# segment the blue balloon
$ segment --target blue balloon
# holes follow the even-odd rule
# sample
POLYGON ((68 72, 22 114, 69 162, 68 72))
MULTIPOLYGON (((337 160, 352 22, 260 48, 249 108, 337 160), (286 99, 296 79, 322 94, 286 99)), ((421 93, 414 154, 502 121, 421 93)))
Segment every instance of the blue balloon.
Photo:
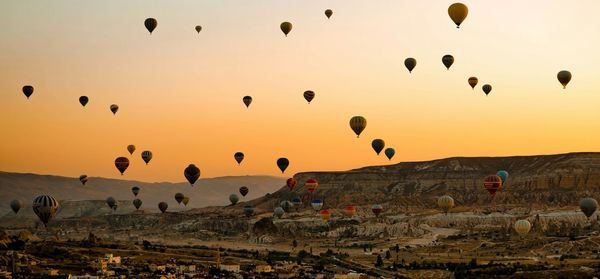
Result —
POLYGON ((292 199, 292 203, 295 205, 301 205, 302 203, 302 201, 300 197, 298 196, 297 196, 292 199))
POLYGON ((384 152, 388 159, 391 160, 392 158, 395 154, 395 150, 392 148, 386 148, 384 152))
POLYGON ((319 211, 323 206, 323 201, 320 199, 314 199, 311 201, 311 205, 312 207, 315 211, 319 211))
POLYGON ((506 171, 504 170, 500 170, 495 174, 498 176, 502 179, 502 183, 503 185, 506 181, 509 175, 510 174, 506 171))

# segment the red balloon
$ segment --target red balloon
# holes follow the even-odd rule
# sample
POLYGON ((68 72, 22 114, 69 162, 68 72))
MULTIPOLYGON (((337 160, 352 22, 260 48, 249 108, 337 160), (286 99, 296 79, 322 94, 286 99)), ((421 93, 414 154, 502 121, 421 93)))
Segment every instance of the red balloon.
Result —
POLYGON ((296 186, 297 182, 294 178, 289 178, 288 180, 287 178, 286 184, 288 188, 289 188, 291 192, 295 186, 296 186))
POLYGON ((162 213, 165 213, 168 207, 168 204, 165 202, 160 202, 158 205, 158 207, 162 213))
POLYGON ((490 175, 485 178, 484 182, 484 186, 487 191, 492 195, 493 195, 500 189, 502 185, 502 178, 496 175, 490 175))
POLYGON ((129 159, 125 157, 118 157, 117 159, 116 157, 115 164, 116 167, 120 172, 122 176, 124 172, 125 172, 129 165, 129 159))
POLYGON ((311 178, 306 181, 305 186, 310 193, 314 193, 314 192, 318 186, 318 183, 316 179, 312 178, 311 178))

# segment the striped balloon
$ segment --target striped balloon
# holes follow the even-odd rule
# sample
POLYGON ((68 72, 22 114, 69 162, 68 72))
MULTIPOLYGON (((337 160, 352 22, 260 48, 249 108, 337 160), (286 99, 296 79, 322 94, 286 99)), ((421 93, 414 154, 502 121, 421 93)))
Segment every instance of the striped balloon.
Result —
POLYGON ((484 180, 484 186, 487 191, 492 195, 493 195, 501 188, 502 184, 502 180, 500 176, 496 175, 488 175, 484 180))
POLYGON ((527 220, 519 220, 515 222, 514 227, 515 231, 520 235, 522 236, 527 234, 530 232, 531 228, 531 223, 527 220))
POLYGON ((303 95, 306 101, 310 104, 310 102, 314 99, 315 95, 316 94, 312 91, 308 90, 309 91, 305 91, 303 95))
POLYGON ((331 216, 331 214, 329 210, 328 209, 324 209, 320 211, 320 213, 321 217, 324 222, 328 222, 331 216))
POLYGON ((381 205, 377 204, 373 205, 371 209, 372 211, 375 215, 377 218, 383 211, 383 207, 381 205))
POLYGON ((360 116, 355 116, 351 118, 349 123, 351 128, 357 136, 357 139, 366 127, 367 123, 367 121, 364 117, 360 116))
POLYGON ((444 195, 444 196, 439 197, 437 201, 438 207, 439 207, 446 213, 448 213, 451 208, 454 207, 454 201, 452 197, 448 195, 444 195))
POLYGON ((144 162, 147 164, 150 162, 153 156, 152 152, 147 150, 141 153, 141 156, 144 162))
POLYGON ((314 199, 311 201, 311 205, 313 209, 313 210, 318 211, 323 207, 323 201, 320 199, 314 199))
POLYGON ((344 215, 345 213, 346 217, 351 218, 355 215, 357 211, 355 206, 351 205, 349 205, 344 208, 344 215))
POLYGON ((311 178, 307 180, 305 184, 306 189, 311 193, 315 193, 314 192, 318 186, 318 183, 316 179, 312 178, 311 178))
POLYGON ((59 207, 59 203, 56 199, 51 196, 47 195, 42 195, 35 198, 33 202, 32 207, 34 212, 39 218, 46 227, 47 223, 55 216, 57 211, 59 207))

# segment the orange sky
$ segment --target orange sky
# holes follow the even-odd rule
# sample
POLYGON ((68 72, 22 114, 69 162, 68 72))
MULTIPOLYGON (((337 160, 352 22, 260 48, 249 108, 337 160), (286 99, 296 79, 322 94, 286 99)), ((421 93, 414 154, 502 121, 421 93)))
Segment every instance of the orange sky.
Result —
POLYGON ((13 1, 0 1, 0 123, 0 170, 77 176, 83 172, 91 176, 120 177, 113 164, 115 157, 127 155, 126 146, 134 143, 138 148, 123 178, 147 181, 183 181, 183 169, 191 162, 202 168, 202 177, 263 174, 277 175, 276 158, 286 156, 292 161, 286 175, 310 170, 343 170, 389 162, 384 156, 376 156, 370 146, 371 139, 382 138, 397 151, 392 163, 456 156, 542 154, 581 151, 598 151, 600 140, 600 81, 595 67, 600 63, 599 1, 463 1, 471 10, 461 29, 456 29, 446 13, 451 1, 273 1, 13 1), (366 117, 369 125, 358 140, 347 124, 354 114, 366 117), (555 76, 563 68, 573 73, 571 84, 563 91, 555 76), (156 17, 159 25, 151 36, 142 25, 145 17, 156 17), (281 21, 291 21, 295 27, 286 39, 278 28, 281 21), (403 66, 405 57, 415 57, 419 63, 411 75, 403 66), (456 62, 448 72, 441 63, 443 54, 453 54, 456 62), (155 159, 144 167, 139 152, 152 149, 155 159), (22 85, 31 84, 36 90, 29 101, 21 93, 22 85), (316 98, 309 106, 301 96, 306 89, 316 91, 316 98), (467 84, 468 76, 479 76, 480 84, 473 92, 467 84), (241 166, 237 166, 232 155, 239 150, 247 155, 241 166), (90 102, 84 109, 77 103, 80 95, 90 96, 90 102), (240 99, 251 94, 255 100, 247 110, 240 99), (487 98, 479 88, 486 82, 494 86, 487 98), (114 102, 121 108, 115 117, 108 109, 114 102), (322 12, 329 7, 335 12, 329 21, 322 12), (203 25, 202 33, 196 34, 195 25, 203 25))

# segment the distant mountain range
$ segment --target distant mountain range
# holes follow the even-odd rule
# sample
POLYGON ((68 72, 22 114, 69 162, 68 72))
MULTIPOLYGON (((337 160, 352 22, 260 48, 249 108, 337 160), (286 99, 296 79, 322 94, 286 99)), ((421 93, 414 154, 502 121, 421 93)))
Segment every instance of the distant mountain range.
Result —
MULTIPOLYGON (((152 183, 96 177, 90 177, 86 185, 82 185, 78 178, 48 175, 0 172, 0 212, 1 216, 10 211, 9 202, 14 199, 19 199, 24 205, 23 211, 31 211, 31 203, 36 196, 44 194, 51 195, 61 201, 95 200, 104 201, 107 197, 111 196, 118 200, 125 200, 130 201, 135 198, 131 191, 132 186, 139 186, 141 190, 138 196, 143 202, 142 208, 158 211, 157 206, 159 202, 164 201, 169 204, 169 209, 186 208, 176 203, 174 194, 180 192, 191 198, 187 208, 195 208, 209 206, 229 204, 229 195, 235 193, 240 197, 240 201, 254 199, 282 188, 286 184, 283 178, 268 176, 235 176, 201 179, 193 187, 188 183, 170 183, 166 182, 152 183), (250 190, 246 197, 242 198, 238 191, 240 186, 246 186, 250 190)), ((125 207, 132 208, 129 203, 125 207)))

